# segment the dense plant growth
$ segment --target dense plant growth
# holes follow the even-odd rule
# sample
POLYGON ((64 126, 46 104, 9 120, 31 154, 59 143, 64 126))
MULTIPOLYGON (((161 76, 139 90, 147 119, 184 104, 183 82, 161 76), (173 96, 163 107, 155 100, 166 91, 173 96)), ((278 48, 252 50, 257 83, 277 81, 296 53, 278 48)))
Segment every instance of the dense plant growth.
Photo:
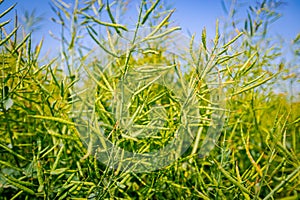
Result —
MULTIPOLYGON (((268 25, 278 18, 279 1, 265 0, 247 8, 247 17, 236 20, 238 8, 224 3, 224 7, 232 21, 216 22, 216 33, 213 39, 208 38, 204 29, 198 42, 195 35, 190 38, 183 35, 179 27, 171 22, 173 10, 168 8, 163 1, 141 1, 137 15, 131 18, 134 22, 126 20, 128 2, 76 1, 71 5, 58 0, 51 3, 55 16, 52 20, 61 26, 61 32, 56 35, 61 41, 61 51, 51 60, 40 60, 42 41, 33 47, 31 33, 21 35, 18 24, 10 31, 11 21, 1 21, 0 84, 0 199, 300 199, 300 116, 299 95, 275 91, 278 84, 294 84, 299 81, 297 75, 299 55, 299 34, 293 42, 294 59, 290 62, 284 59, 279 43, 268 34, 268 25), (105 157, 111 144, 138 155, 146 155, 158 149, 166 148, 168 155, 162 154, 168 161, 174 158, 174 162, 157 162, 152 158, 147 160, 142 156, 123 161, 124 151, 113 152, 110 156, 105 157), (184 130, 188 138, 183 137, 179 130, 184 130), (178 145, 178 149, 171 148, 167 145, 178 145), (179 142, 169 143, 178 137, 179 142), (88 122, 87 117, 94 118, 88 122)), ((17 8, 13 5, 0 14, 0 19, 17 8)))

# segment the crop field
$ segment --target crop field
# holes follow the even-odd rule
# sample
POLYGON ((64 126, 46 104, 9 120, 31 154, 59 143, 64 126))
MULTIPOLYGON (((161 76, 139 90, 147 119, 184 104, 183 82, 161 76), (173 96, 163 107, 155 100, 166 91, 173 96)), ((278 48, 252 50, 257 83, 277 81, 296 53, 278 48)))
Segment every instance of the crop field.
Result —
POLYGON ((272 0, 257 1, 254 5, 248 5, 246 18, 237 19, 233 17, 240 7, 232 1, 222 2, 229 18, 215 22, 215 36, 210 38, 203 27, 201 35, 186 35, 172 18, 175 9, 162 0, 139 0, 136 15, 127 12, 129 1, 74 0, 71 5, 60 0, 53 0, 51 4, 53 15, 52 21, 60 27, 60 31, 52 36, 60 42, 60 50, 47 55, 41 51, 44 41, 36 41, 31 33, 18 20, 18 14, 9 20, 1 20, 17 10, 18 6, 13 4, 0 14, 0 199, 168 199, 263 199, 300 200, 300 97, 291 88, 300 88, 300 32, 289 45, 292 53, 286 59, 281 42, 269 34, 269 26, 280 17, 280 1, 272 0))

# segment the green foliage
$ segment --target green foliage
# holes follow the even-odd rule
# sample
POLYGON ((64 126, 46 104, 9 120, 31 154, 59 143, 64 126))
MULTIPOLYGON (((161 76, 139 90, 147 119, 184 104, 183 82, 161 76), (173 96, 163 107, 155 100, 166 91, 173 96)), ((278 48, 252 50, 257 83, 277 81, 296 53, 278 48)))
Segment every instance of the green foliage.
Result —
MULTIPOLYGON (((127 3, 119 2, 86 1, 84 5, 76 1, 72 7, 60 0, 53 2, 52 8, 58 17, 52 19, 61 25, 61 55, 44 65, 40 65, 39 54, 42 42, 32 49, 30 34, 17 41, 17 27, 7 34, 6 27, 10 22, 1 23, 0 91, 0 199, 271 199, 299 199, 300 187, 300 138, 299 101, 295 95, 293 101, 289 101, 287 95, 275 93, 274 87, 281 76, 286 75, 284 81, 295 81, 297 76, 287 75, 290 71, 283 61, 279 64, 273 61, 281 57, 281 52, 268 38, 268 25, 278 17, 276 1, 262 1, 254 7, 249 7, 243 26, 235 22, 221 30, 217 21, 215 38, 211 44, 204 28, 199 45, 193 36, 188 42, 189 48, 176 54, 172 50, 172 41, 176 40, 179 27, 173 26, 170 20, 173 10, 166 9, 162 1, 141 1, 137 22, 133 28, 117 14, 117 6, 125 16, 127 3), (194 137, 194 143, 176 161, 158 170, 140 173, 111 168, 99 159, 100 150, 93 146, 98 135, 80 133, 76 118, 85 108, 94 106, 93 115, 110 141, 131 152, 146 153, 162 148, 176 136, 175 131, 182 125, 183 111, 186 105, 177 94, 197 100, 196 110, 201 120, 190 129, 194 137), (214 114, 220 114, 222 107, 214 97, 222 98, 222 90, 226 104, 225 121, 219 138, 215 137, 203 144, 206 135, 213 136, 209 131, 214 114), (119 125, 123 122, 117 117, 126 104, 126 121, 136 125, 126 129, 119 125), (157 79, 174 84, 170 88, 156 82, 157 79), (164 119, 162 123, 152 124, 154 119, 164 119), (117 99, 123 96, 128 98, 120 104, 117 99), (84 41, 82 36, 87 35, 91 37, 84 41), (206 154, 202 152, 206 147, 210 153, 206 154), (157 126, 152 130, 150 125, 157 126)), ((13 6, 0 14, 0 18, 13 10, 13 6)), ((295 40, 295 57, 297 53, 299 36, 295 40)), ((234 10, 228 11, 232 18, 236 11, 233 5, 234 10)))

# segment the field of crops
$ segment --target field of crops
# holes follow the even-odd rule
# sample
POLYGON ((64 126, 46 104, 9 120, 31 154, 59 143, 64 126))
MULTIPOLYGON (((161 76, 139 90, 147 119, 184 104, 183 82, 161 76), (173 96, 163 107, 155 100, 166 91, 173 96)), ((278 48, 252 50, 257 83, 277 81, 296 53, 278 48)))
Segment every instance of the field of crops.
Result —
POLYGON ((269 26, 280 16, 280 4, 274 0, 259 1, 253 6, 248 6, 246 18, 237 20, 232 16, 240 9, 228 4, 228 20, 216 21, 214 38, 208 38, 204 27, 201 35, 186 36, 171 18, 175 8, 170 8, 165 1, 140 1, 139 11, 129 22, 126 10, 131 1, 74 1, 71 6, 60 0, 54 0, 52 4, 53 22, 61 26, 61 32, 54 35, 61 43, 60 52, 51 52, 52 58, 42 55, 43 41, 34 43, 31 34, 25 32, 15 18, 4 22, 1 18, 19 9, 14 5, 0 14, 0 156, 0 199, 196 199, 270 199, 293 200, 300 199, 300 104, 299 95, 291 92, 290 88, 299 86, 300 34, 291 42, 292 58, 286 59, 280 42, 268 34, 269 26))

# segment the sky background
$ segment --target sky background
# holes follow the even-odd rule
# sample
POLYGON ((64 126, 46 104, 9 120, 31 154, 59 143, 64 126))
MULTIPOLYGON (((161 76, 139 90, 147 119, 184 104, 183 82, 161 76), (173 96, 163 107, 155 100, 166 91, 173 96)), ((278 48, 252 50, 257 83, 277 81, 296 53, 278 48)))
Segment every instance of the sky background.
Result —
MULTIPOLYGON (((176 23, 182 27, 184 33, 196 33, 199 37, 203 28, 206 28, 208 37, 212 39, 214 36, 216 19, 223 20, 226 15, 222 7, 221 0, 167 0, 166 2, 176 9, 176 10, 172 18, 176 23)), ((57 49, 59 45, 49 36, 49 31, 57 33, 59 29, 57 25, 49 19, 54 16, 49 4, 51 0, 5 0, 0 6, 0 12, 2 12, 11 5, 17 2, 18 3, 15 10, 17 10, 19 16, 24 15, 26 10, 30 12, 35 9, 36 11, 36 16, 42 16, 44 19, 41 24, 40 30, 35 33, 33 38, 37 41, 44 37, 44 47, 43 51, 57 49)), ((287 4, 282 7, 282 17, 270 27, 271 34, 280 36, 287 41, 289 41, 296 37, 297 34, 300 33, 300 25, 299 21, 300 17, 300 0, 287 0, 287 4)), ((136 0, 131 0, 130 12, 135 12, 138 6, 140 1, 136 0)), ((252 2, 250 1, 240 0, 239 3, 244 2, 252 2)), ((15 13, 11 11, 11 15, 6 17, 10 17, 15 13)), ((65 2, 73 2, 72 0, 68 0, 65 2)), ((4 18, 0 20, 4 20, 4 18)))
MULTIPOLYGON (((196 39, 200 39, 203 28, 206 27, 208 40, 214 38, 216 20, 222 21, 227 17, 222 6, 221 0, 164 0, 173 8, 177 8, 171 19, 178 25, 182 27, 183 32, 187 35, 196 33, 196 39)), ((32 37, 34 47, 43 37, 44 41, 41 53, 42 58, 46 58, 46 62, 54 56, 57 56, 60 48, 60 43, 52 38, 49 34, 49 30, 59 36, 60 27, 51 20, 51 17, 56 17, 50 7, 51 0, 5 0, 0 6, 0 14, 13 4, 17 2, 17 5, 13 12, 0 19, 0 23, 1 23, 9 19, 13 19, 16 12, 20 18, 27 10, 30 14, 34 9, 36 16, 42 16, 43 18, 40 29, 34 33, 32 37)), ((280 11, 283 16, 269 27, 269 35, 273 36, 277 36, 283 39, 284 43, 283 49, 288 52, 291 42, 300 32, 300 0, 286 0, 280 11)), ((133 16, 137 17, 137 11, 141 1, 139 0, 131 0, 128 12, 129 12, 129 16, 133 16)), ((246 15, 245 9, 250 2, 254 4, 256 0, 236 0, 239 4, 244 4, 244 7, 238 11, 239 15, 246 15)), ((292 54, 287 53, 280 57, 289 61, 292 54)), ((294 94, 299 93, 300 90, 300 86, 297 86, 292 89, 294 94)), ((75 2, 72 0, 63 0, 66 2, 71 3, 75 2)), ((280 85, 284 89, 289 87, 286 85, 280 85)), ((298 63, 296 66, 297 71, 299 71, 298 63)), ((224 0, 226 3, 230 2, 230 0, 224 0)), ((280 47, 281 43, 278 43, 278 47, 280 47)), ((13 26, 11 22, 11 31, 13 26)), ((101 1, 106 2, 106 0, 101 1)))

